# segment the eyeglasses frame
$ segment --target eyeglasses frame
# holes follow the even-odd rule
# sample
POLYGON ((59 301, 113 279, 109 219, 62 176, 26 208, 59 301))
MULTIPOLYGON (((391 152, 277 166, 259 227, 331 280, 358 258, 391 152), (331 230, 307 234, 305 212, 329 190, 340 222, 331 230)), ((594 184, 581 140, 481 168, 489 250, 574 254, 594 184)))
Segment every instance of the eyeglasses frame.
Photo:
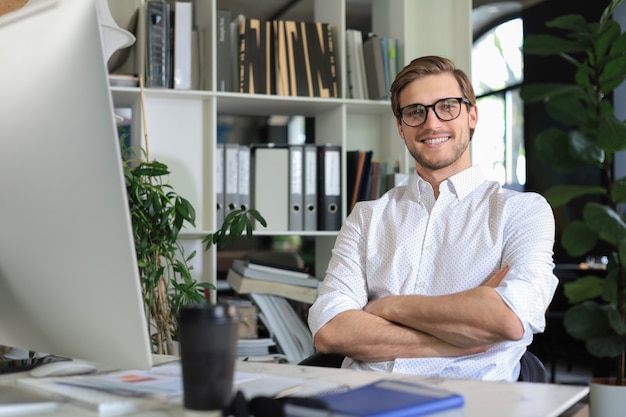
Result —
POLYGON ((443 119, 438 115, 435 107, 439 102, 447 100, 457 100, 458 104, 464 103, 469 106, 472 103, 465 97, 448 97, 437 100, 434 104, 428 105, 424 105, 420 103, 413 103, 403 107, 398 111, 398 117, 406 126, 411 127, 418 127, 426 123, 428 117, 429 111, 427 110, 431 109, 437 118, 441 121, 451 121, 456 119, 460 116, 461 112, 455 117, 451 119, 443 119), (423 122, 419 124, 415 125, 411 125, 406 122, 403 117, 403 112, 406 108, 418 105, 425 107, 426 115, 423 122))

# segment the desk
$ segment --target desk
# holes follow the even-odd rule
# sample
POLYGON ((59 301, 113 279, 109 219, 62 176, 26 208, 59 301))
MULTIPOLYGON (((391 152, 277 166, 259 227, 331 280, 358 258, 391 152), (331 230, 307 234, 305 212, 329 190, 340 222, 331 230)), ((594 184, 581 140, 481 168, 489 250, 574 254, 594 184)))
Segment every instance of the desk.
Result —
MULTIPOLYGON (((237 371, 281 376, 285 376, 341 383, 354 387, 378 380, 382 378, 409 379, 429 384, 462 394, 465 398, 466 404, 459 416, 468 417, 534 417, 585 416, 584 410, 572 414, 569 410, 583 399, 588 393, 588 386, 575 386, 516 382, 512 383, 490 382, 436 378, 371 372, 360 372, 352 370, 279 364, 244 362, 237 362, 237 371)), ((44 415, 48 417, 76 417, 92 416, 96 414, 69 404, 63 404, 57 409, 44 415)), ((186 415, 180 406, 165 410, 144 412, 133 414, 138 417, 182 417, 186 415)), ((0 384, 10 382, 21 375, 5 375, 0 378, 0 384)))

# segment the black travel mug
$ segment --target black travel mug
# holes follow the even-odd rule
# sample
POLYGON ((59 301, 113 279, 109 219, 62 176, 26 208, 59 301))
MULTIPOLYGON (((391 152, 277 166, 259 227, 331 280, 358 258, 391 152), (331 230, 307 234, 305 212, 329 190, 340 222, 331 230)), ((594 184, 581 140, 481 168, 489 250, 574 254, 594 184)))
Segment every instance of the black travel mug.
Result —
POLYGON ((236 306, 224 304, 195 304, 181 307, 178 314, 178 333, 182 371, 184 408, 189 410, 208 411, 225 409, 231 402, 234 373, 238 327, 240 320, 236 306))

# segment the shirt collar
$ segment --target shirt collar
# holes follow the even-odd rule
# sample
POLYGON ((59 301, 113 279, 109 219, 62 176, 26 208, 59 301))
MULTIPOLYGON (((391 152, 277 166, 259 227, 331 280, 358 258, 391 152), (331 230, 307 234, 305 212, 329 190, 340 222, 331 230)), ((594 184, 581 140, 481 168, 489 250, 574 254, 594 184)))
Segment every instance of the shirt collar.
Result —
MULTIPOLYGON (((450 192, 455 193, 458 199, 462 199, 473 191, 485 181, 485 178, 482 169, 477 165, 466 169, 450 177, 441 183, 440 188, 440 192, 442 192, 444 188, 449 187, 450 192)), ((416 173, 411 180, 411 189, 419 202, 422 197, 422 184, 428 187, 424 189, 432 189, 428 183, 416 173)))

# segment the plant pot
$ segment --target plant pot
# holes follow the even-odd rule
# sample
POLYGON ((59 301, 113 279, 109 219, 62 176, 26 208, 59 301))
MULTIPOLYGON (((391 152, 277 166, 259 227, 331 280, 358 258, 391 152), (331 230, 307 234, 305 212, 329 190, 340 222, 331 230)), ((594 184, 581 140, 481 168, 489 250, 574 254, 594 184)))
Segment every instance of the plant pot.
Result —
POLYGON ((613 417, 623 415, 624 410, 626 410, 626 386, 619 386, 615 385, 615 378, 594 378, 589 382, 590 390, 589 396, 590 406, 590 412, 589 417, 613 417))

